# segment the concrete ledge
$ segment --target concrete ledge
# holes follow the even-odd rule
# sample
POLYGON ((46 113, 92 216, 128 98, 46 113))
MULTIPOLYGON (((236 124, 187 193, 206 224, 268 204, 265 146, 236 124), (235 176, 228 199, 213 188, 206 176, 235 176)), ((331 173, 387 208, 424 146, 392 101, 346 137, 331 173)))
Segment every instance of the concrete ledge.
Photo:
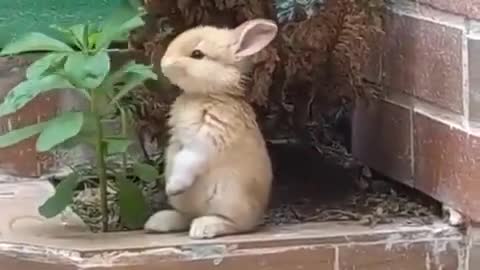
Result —
MULTIPOLYGON (((203 241, 189 239, 185 234, 145 235, 142 231, 102 234, 91 234, 83 226, 62 222, 61 218, 45 221, 36 215, 36 207, 52 190, 48 183, 38 181, 19 183, 9 186, 13 195, 0 197, 1 214, 0 221, 0 270, 47 269, 176 269, 210 269, 215 266, 216 269, 333 269, 384 269, 386 263, 394 269, 459 269, 467 255, 464 235, 457 230, 439 221, 430 226, 408 226, 400 220, 393 224, 372 228, 348 223, 312 223, 296 225, 262 228, 256 233, 226 237, 203 241), (14 218, 18 218, 14 224, 10 224, 14 218)), ((7 190, 6 184, 0 184, 0 190, 7 190)))

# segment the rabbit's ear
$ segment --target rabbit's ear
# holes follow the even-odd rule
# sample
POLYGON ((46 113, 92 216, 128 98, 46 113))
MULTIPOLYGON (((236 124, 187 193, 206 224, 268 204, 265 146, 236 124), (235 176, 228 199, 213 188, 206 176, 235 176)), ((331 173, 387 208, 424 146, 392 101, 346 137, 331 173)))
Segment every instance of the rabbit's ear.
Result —
POLYGON ((234 29, 234 32, 236 37, 236 41, 233 47, 234 49, 234 54, 237 59, 240 59, 244 57, 250 56, 260 51, 268 45, 274 39, 277 34, 278 30, 277 25, 273 21, 264 19, 254 19, 245 22, 234 29))

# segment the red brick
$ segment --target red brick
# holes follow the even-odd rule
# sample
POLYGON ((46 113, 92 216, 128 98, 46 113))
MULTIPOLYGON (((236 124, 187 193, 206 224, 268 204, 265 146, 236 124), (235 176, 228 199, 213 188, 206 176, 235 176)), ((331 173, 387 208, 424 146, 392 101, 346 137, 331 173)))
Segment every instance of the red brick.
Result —
POLYGON ((388 102, 378 100, 368 104, 361 101, 357 102, 353 118, 353 131, 352 140, 353 154, 363 162, 369 166, 395 179, 411 185, 413 184, 413 176, 411 156, 411 115, 410 110, 388 102))
POLYGON ((433 7, 438 9, 457 14, 463 15, 470 18, 475 18, 480 19, 480 0, 460 0, 462 1, 456 0, 416 0, 419 2, 433 7))
MULTIPOLYGON (((37 177, 48 171, 48 170, 54 162, 53 156, 48 153, 37 153, 35 150, 35 138, 31 138, 7 148, 0 149, 0 173, 5 173, 25 177, 37 177)), ((49 119, 54 116, 59 108, 58 104, 61 94, 57 91, 41 95, 29 103, 16 113, 2 117, 0 117, 0 134, 7 132, 9 124, 12 129, 20 128, 25 126, 49 119)), ((25 69, 39 56, 26 56, 6 57, 0 58, 0 100, 15 86, 25 79, 25 69)), ((145 62, 140 52, 132 52, 125 51, 121 52, 116 52, 111 54, 111 65, 113 69, 118 67, 133 58, 137 59, 142 62, 145 62)))
POLYGON ((388 11, 385 17, 385 30, 386 34, 384 45, 383 65, 384 71, 384 84, 394 90, 412 94, 426 101, 458 113, 463 113, 463 106, 462 95, 463 91, 462 58, 462 31, 459 29, 423 20, 406 15, 394 14, 388 11))
MULTIPOLYGON (((313 270, 317 269, 328 270, 334 270, 335 256, 335 250, 331 247, 300 247, 297 249, 291 250, 273 249, 265 253, 260 250, 250 253, 241 254, 233 256, 216 256, 219 258, 202 259, 159 258, 162 256, 147 258, 132 258, 129 262, 112 266, 82 266, 82 269, 91 270, 146 270, 169 269, 202 270, 212 269, 225 270, 253 269, 258 270, 285 270, 298 269, 313 270)), ((46 262, 35 262, 26 258, 14 258, 0 255, 0 270, 27 270, 36 269, 41 270, 45 269, 58 270, 62 270, 79 269, 70 264, 53 260, 50 264, 46 262)))
POLYGON ((444 249, 437 247, 432 243, 420 242, 415 243, 389 243, 357 246, 353 245, 339 248, 339 256, 340 270, 383 270, 387 269, 392 270, 419 269, 435 269, 456 270, 459 264, 457 252, 460 252, 452 248, 446 243, 437 243, 437 245, 444 245, 444 249))
POLYGON ((66 265, 62 263, 54 263, 46 261, 33 261, 21 256, 15 257, 8 256, 0 254, 0 270, 22 270, 26 269, 45 270, 74 270, 78 268, 71 264, 66 265))
POLYGON ((469 100, 470 120, 480 123, 480 39, 474 39, 468 38, 469 76, 469 100))
POLYGON ((480 157, 480 138, 471 134, 470 135, 460 130, 432 119, 417 112, 414 116, 414 142, 415 164, 415 186, 421 190, 443 202, 447 203, 460 210, 478 222, 480 219, 480 171, 479 167, 480 157))
MULTIPOLYGON (((0 168, 1 172, 26 177, 37 177, 43 172, 41 171, 51 164, 51 156, 46 153, 42 154, 36 153, 35 148, 35 138, 30 138, 20 143, 10 147, 0 149, 0 168)), ((0 118, 0 134, 7 132, 9 126, 13 129, 19 128, 42 121, 49 119, 56 113, 58 100, 57 95, 50 93, 38 97, 14 114, 8 115, 0 118)), ((0 98, 2 98, 16 85, 25 79, 25 70, 35 57, 5 57, 0 59, 0 98)))
MULTIPOLYGON (((242 269, 269 270, 284 270, 299 269, 312 270, 316 269, 329 270, 334 270, 335 252, 332 247, 309 247, 305 248, 299 248, 296 250, 290 250, 282 252, 278 251, 269 253, 263 253, 259 250, 251 254, 240 255, 236 256, 227 256, 221 259, 206 259, 187 261, 175 261, 153 262, 137 267, 128 266, 123 268, 119 267, 115 269, 127 270, 142 269, 148 270, 151 269, 169 269, 202 270, 216 269, 221 270, 238 270, 242 269)), ((107 268, 95 268, 91 270, 107 270, 107 268)))

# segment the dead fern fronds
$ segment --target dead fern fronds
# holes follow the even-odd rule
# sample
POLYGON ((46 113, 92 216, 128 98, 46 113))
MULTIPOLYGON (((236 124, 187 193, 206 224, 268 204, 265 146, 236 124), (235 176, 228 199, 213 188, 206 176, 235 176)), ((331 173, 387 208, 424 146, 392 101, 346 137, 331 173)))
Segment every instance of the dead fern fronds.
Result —
MULTIPOLYGON (((303 135, 305 129, 311 129, 313 125, 321 126, 325 114, 353 102, 360 97, 371 97, 373 88, 364 84, 365 69, 371 54, 371 45, 377 42, 382 33, 382 21, 381 14, 384 0, 313 0, 301 2, 305 4, 316 3, 314 12, 309 11, 301 12, 295 8, 302 5, 294 5, 294 15, 289 22, 279 21, 280 30, 279 35, 273 44, 255 57, 251 83, 247 97, 259 110, 259 118, 269 122, 260 124, 272 131, 265 131, 270 134, 274 134, 275 130, 284 129, 296 130, 303 135)), ((147 0, 157 10, 150 12, 150 20, 142 39, 137 37, 144 45, 145 50, 152 54, 152 61, 157 64, 171 38, 188 28, 201 24, 233 27, 249 19, 258 18, 269 18, 275 20, 280 17, 274 0, 147 0), (168 35, 159 35, 166 23, 172 30, 168 35)), ((163 104, 169 101, 161 100, 163 104)), ((322 133, 315 130, 315 134, 322 133)))

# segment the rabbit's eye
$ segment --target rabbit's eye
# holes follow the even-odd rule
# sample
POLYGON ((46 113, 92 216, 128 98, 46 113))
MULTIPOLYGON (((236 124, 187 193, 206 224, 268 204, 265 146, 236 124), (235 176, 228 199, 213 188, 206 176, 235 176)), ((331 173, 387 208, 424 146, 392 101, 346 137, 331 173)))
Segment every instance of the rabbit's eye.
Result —
POLYGON ((203 52, 199 50, 194 50, 191 54, 191 58, 197 59, 201 59, 205 56, 203 52))

